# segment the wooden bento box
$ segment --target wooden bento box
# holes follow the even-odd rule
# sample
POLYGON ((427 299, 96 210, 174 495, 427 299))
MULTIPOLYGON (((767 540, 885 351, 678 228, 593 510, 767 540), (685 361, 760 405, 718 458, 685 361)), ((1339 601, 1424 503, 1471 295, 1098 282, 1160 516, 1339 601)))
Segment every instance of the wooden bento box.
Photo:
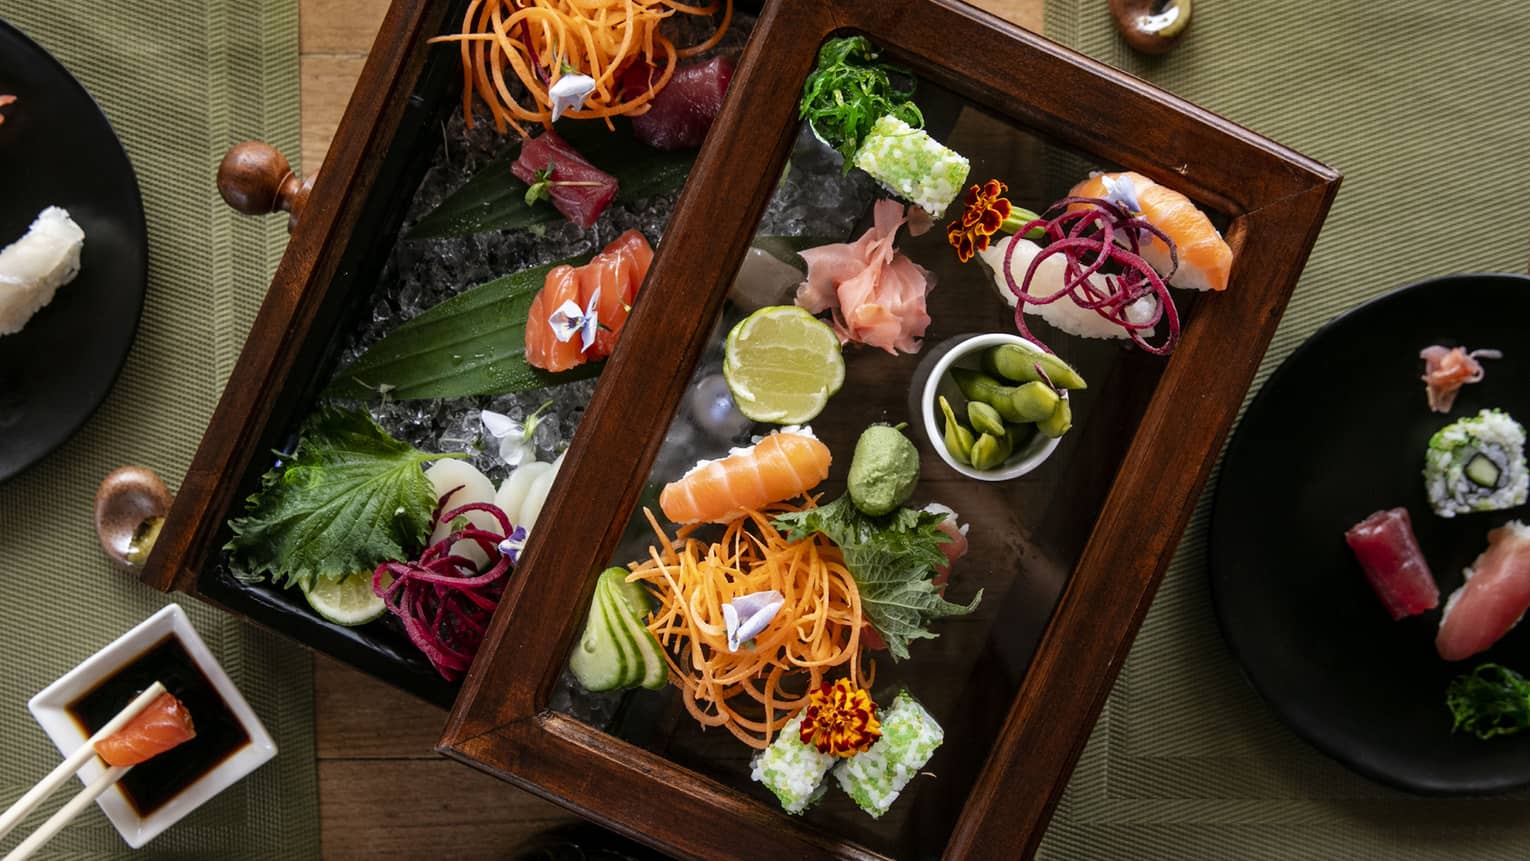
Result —
POLYGON ((441 679, 388 618, 350 629, 309 613, 300 593, 232 577, 222 556, 228 525, 333 376, 348 334, 377 312, 373 299, 425 173, 439 162, 443 123, 463 103, 457 53, 425 42, 457 28, 467 3, 394 2, 312 193, 277 172, 255 186, 268 210, 275 194, 300 208, 290 243, 248 342, 142 576, 153 587, 190 593, 452 709, 439 750, 676 856, 700 858, 863 857, 1015 857, 1033 853, 1301 271, 1339 182, 1335 172, 1186 102, 953 0, 766 0, 746 41, 721 112, 694 162, 614 353, 605 363, 533 534, 508 580, 473 664, 459 685, 441 679), (1072 428, 1043 465, 1008 482, 970 479, 948 465, 924 427, 921 383, 939 354, 968 333, 1015 332, 1013 315, 978 262, 959 263, 943 228, 963 207, 959 199, 925 236, 898 234, 897 247, 935 274, 923 344, 911 355, 847 345, 844 384, 813 424, 834 458, 827 480, 812 490, 825 502, 841 495, 858 434, 871 422, 906 423, 921 465, 916 501, 945 501, 970 525, 967 554, 953 564, 949 598, 961 605, 984 593, 973 613, 937 620, 904 661, 866 652, 878 669, 868 691, 885 707, 906 688, 944 729, 944 742, 883 817, 873 820, 832 785, 820 806, 790 817, 750 774, 753 750, 721 727, 703 732, 687 711, 680 687, 588 695, 566 673, 602 569, 647 558, 653 493, 698 458, 717 458, 767 424, 734 429, 734 440, 699 430, 697 411, 717 402, 724 336, 744 314, 729 294, 750 245, 782 223, 782 188, 804 199, 858 187, 857 210, 832 242, 851 242, 870 226, 870 197, 837 169, 816 179, 797 104, 825 39, 860 33, 918 80, 917 99, 933 134, 972 160, 968 183, 1000 178, 1016 204, 1043 210, 1093 169, 1134 171, 1184 193, 1212 215, 1234 253, 1229 289, 1204 295, 1174 290, 1184 329, 1166 358, 1113 341, 1076 338, 1033 320, 1034 331, 1088 379, 1088 389, 1071 393, 1072 428))

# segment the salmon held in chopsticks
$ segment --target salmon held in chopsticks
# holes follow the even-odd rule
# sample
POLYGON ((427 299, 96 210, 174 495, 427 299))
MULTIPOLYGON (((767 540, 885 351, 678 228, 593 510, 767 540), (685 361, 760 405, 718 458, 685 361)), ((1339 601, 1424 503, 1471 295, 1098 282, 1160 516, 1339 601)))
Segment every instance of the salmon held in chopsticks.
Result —
POLYGON ((542 289, 531 303, 525 331, 525 354, 529 364, 554 373, 610 357, 653 258, 652 247, 638 230, 627 230, 583 267, 557 266, 548 273, 542 289))
POLYGON ((769 434, 748 448, 736 449, 726 458, 699 463, 678 480, 665 485, 660 496, 660 507, 670 520, 677 523, 727 522, 772 503, 796 497, 811 489, 827 477, 831 460, 830 450, 806 428, 789 427, 769 434))
POLYGON ((96 743, 96 751, 110 766, 133 766, 150 759, 195 737, 196 733, 190 713, 178 699, 169 693, 163 693, 120 730, 96 743))
POLYGON ((1165 233, 1173 241, 1179 267, 1172 266, 1170 248, 1160 239, 1153 236, 1141 255, 1160 275, 1169 276, 1169 285, 1185 289, 1222 291, 1227 288, 1233 252, 1206 215, 1184 195, 1135 172, 1095 173, 1074 187, 1069 196, 1113 200, 1141 213, 1145 220, 1165 233))

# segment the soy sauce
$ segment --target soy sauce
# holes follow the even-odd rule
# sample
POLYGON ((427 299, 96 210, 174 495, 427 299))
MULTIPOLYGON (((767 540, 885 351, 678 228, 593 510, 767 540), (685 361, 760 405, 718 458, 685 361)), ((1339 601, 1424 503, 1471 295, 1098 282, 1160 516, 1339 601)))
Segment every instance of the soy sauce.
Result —
POLYGON ((66 709, 87 737, 103 726, 156 680, 184 704, 191 716, 196 735, 192 739, 134 767, 116 784, 139 816, 150 815, 251 742, 248 734, 207 676, 198 667, 178 637, 171 633, 69 705, 66 709))

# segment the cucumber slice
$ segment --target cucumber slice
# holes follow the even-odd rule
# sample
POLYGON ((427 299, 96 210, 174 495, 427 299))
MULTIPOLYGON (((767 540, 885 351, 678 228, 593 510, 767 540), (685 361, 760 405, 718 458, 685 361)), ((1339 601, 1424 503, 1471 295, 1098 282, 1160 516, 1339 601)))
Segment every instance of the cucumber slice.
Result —
POLYGON ((1474 483, 1482 487, 1491 489, 1497 487, 1501 476, 1501 471, 1498 465, 1485 455, 1477 453, 1470 458, 1464 468, 1464 474, 1474 483))
POLYGON ((639 583, 626 581, 627 571, 621 568, 610 568, 602 574, 602 581, 610 583, 613 594, 620 596, 622 605, 626 612, 621 614, 637 659, 634 663, 641 663, 642 673, 629 680, 628 684, 638 684, 649 689, 660 689, 668 683, 668 667, 664 659, 661 646, 652 632, 645 627, 644 620, 651 608, 647 593, 639 583))
POLYGON ((597 585, 583 633, 570 658, 570 668, 581 685, 592 691, 609 691, 629 684, 628 676, 632 674, 636 648, 629 650, 626 641, 627 635, 612 612, 611 602, 603 597, 606 591, 603 578, 597 585))

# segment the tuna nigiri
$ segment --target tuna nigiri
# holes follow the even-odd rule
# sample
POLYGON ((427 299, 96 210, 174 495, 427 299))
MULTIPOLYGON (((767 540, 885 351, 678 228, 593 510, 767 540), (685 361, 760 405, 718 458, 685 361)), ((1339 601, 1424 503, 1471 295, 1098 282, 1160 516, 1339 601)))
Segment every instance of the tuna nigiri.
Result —
POLYGON ((1436 640, 1437 651, 1444 660, 1458 661, 1487 650, 1517 624, 1530 606, 1530 527, 1518 521, 1512 521, 1488 533, 1489 546, 1465 572, 1466 582, 1448 598, 1436 640))
POLYGON ((1404 507, 1389 510, 1377 511, 1352 527, 1345 534, 1345 539, 1360 564, 1369 583, 1394 621, 1438 607, 1439 592, 1414 534, 1408 512, 1404 507))
POLYGON ((96 743, 95 750, 111 766, 133 766, 148 760, 195 737, 196 733, 190 713, 178 699, 169 693, 164 693, 154 700, 120 730, 96 743))
POLYGON ((727 458, 699 463, 678 480, 665 485, 660 496, 660 507, 669 519, 677 523, 726 522, 771 503, 795 497, 811 489, 827 477, 831 460, 829 449, 806 429, 786 428, 769 434, 748 448, 734 450, 727 458))
POLYGON ((1142 214, 1144 219, 1164 232, 1175 244, 1178 266, 1173 268, 1168 246, 1155 237, 1143 251, 1143 256, 1160 275, 1168 275, 1172 269, 1171 286, 1188 289, 1221 291, 1227 288, 1233 252, 1206 215, 1184 195, 1135 172, 1116 173, 1096 173, 1074 187, 1069 196, 1107 199, 1117 201, 1142 214))
POLYGON ((587 362, 609 358, 653 257, 653 252, 645 237, 637 230, 628 230, 588 263, 581 267, 559 266, 548 272, 542 289, 531 303, 525 333, 525 352, 528 363, 535 367, 555 372, 567 370, 587 362), (571 303, 583 313, 593 309, 598 327, 587 350, 578 334, 560 340, 555 318, 566 303, 571 303))

